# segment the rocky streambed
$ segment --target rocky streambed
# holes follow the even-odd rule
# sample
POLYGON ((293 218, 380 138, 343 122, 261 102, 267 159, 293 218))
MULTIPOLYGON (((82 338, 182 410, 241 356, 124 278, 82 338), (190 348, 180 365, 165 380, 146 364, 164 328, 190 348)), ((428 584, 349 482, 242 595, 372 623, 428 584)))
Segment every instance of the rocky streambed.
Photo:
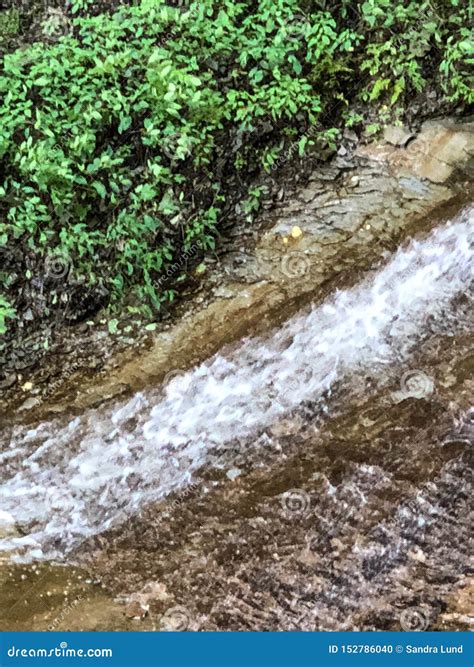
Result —
POLYGON ((419 137, 387 132, 387 142, 341 156, 316 173, 291 202, 264 215, 255 238, 231 240, 205 293, 197 293, 160 332, 102 363, 102 372, 56 367, 57 385, 48 390, 48 369, 38 369, 26 391, 6 393, 0 494, 3 522, 0 625, 5 629, 385 629, 467 628, 472 592, 468 546, 470 463, 473 436, 472 391, 472 186, 471 181, 472 125, 445 121, 425 126, 419 137), (413 234, 421 240, 393 254, 413 234))

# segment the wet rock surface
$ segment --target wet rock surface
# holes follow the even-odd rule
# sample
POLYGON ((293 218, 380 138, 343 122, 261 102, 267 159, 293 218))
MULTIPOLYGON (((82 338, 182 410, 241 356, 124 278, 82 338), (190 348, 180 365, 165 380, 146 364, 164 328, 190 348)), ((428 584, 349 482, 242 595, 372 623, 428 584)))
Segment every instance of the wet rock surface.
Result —
POLYGON ((130 630, 130 621, 125 617, 123 606, 111 599, 110 595, 105 592, 99 581, 91 579, 86 571, 76 568, 42 564, 26 566, 0 563, 0 626, 3 631, 78 631, 90 629, 106 631, 112 627, 117 630, 130 630))
POLYGON ((316 405, 308 402, 256 435, 245 445, 216 452, 214 462, 199 471, 191 485, 148 507, 116 529, 88 539, 72 556, 88 572, 45 565, 26 566, 7 564, 0 566, 2 593, 2 627, 12 629, 42 629, 60 623, 61 629, 172 630, 387 630, 468 629, 472 622, 472 566, 469 546, 472 509, 473 338, 468 328, 456 336, 427 334, 411 361, 409 382, 406 373, 380 390, 363 376, 355 394, 343 385, 336 388, 331 404, 338 407, 330 417, 316 405))
MULTIPOLYGON (((470 584, 469 533, 471 519, 472 443, 445 444, 446 438, 459 420, 468 419, 473 380, 462 379, 465 371, 472 371, 472 338, 459 338, 452 348, 447 340, 432 341, 417 361, 436 377, 436 393, 431 399, 407 398, 400 404, 392 399, 397 386, 382 395, 368 396, 327 422, 308 408, 293 414, 264 434, 268 443, 265 451, 261 442, 238 462, 244 473, 230 484, 223 469, 205 470, 202 481, 185 498, 171 497, 164 503, 148 508, 125 529, 105 535, 106 547, 82 555, 109 589, 122 593, 138 589, 145 579, 159 579, 170 593, 169 607, 185 608, 188 622, 204 630, 388 630, 466 628, 469 624, 470 584), (442 348, 444 359, 436 358, 442 348), (449 376, 449 388, 442 387, 449 376)), ((162 604, 151 605, 150 614, 158 619, 164 612, 162 604)))
MULTIPOLYGON (((322 402, 307 400, 242 443, 218 448, 193 477, 192 482, 158 502, 149 503, 124 523, 83 541, 65 560, 79 567, 13 563, 0 551, 0 628, 22 630, 383 630, 468 629, 472 611, 472 570, 468 535, 472 521, 473 369, 472 284, 456 303, 456 314, 446 312, 446 331, 439 333, 427 316, 425 335, 410 358, 410 366, 393 370, 381 386, 367 370, 331 387, 329 413, 322 402), (465 326, 448 328, 460 313, 465 326)), ((20 378, 21 393, 2 406, 29 406, 9 415, 11 426, 24 419, 33 424, 47 415, 58 414, 58 429, 67 426, 72 414, 172 376, 250 332, 262 334, 311 302, 319 302, 339 287, 352 285, 393 251, 409 233, 428 231, 473 196, 470 184, 432 183, 406 168, 397 169, 386 154, 360 156, 354 165, 340 160, 315 174, 297 198, 262 217, 262 236, 237 248, 231 242, 210 285, 155 335, 144 338, 131 353, 114 356, 104 336, 104 356, 85 374, 86 345, 71 365, 56 368, 54 383, 49 374, 20 378)), ((126 435, 136 429, 136 410, 128 404, 115 417, 126 435)), ((23 528, 0 515, 0 538, 21 536, 23 528)), ((42 448, 41 429, 31 438, 32 471, 42 448)), ((59 446, 82 448, 84 444, 75 434, 59 446)), ((60 450, 50 450, 50 463, 62 466, 60 450)), ((389 151, 407 151, 411 143, 397 141, 389 151)), ((8 446, 1 452, 10 466, 8 446)), ((129 493, 137 490, 131 475, 129 493)), ((6 391, 15 391, 7 378, 6 391)))

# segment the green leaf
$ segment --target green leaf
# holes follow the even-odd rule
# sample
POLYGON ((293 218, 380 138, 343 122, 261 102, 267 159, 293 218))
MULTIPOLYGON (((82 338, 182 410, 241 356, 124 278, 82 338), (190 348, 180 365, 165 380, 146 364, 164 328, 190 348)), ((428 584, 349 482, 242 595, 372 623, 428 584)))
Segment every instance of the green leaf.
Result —
POLYGON ((108 330, 110 334, 116 334, 118 330, 118 321, 117 319, 113 319, 108 321, 108 330))
POLYGON ((118 128, 118 132, 121 134, 125 131, 130 127, 132 122, 132 118, 130 116, 126 116, 121 118, 121 121, 118 128))
POLYGON ((102 199, 105 199, 107 192, 105 187, 102 182, 98 181, 95 181, 91 184, 102 199))
POLYGON ((43 77, 39 77, 39 78, 33 81, 33 85, 41 87, 41 86, 45 86, 52 82, 50 80, 48 77, 44 76, 43 77))

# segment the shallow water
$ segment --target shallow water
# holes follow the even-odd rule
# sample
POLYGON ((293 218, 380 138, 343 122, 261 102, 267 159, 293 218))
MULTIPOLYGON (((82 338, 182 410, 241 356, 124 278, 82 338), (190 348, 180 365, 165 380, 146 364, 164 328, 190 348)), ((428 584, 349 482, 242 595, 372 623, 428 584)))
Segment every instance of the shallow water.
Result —
POLYGON ((430 377, 412 367, 410 360, 428 335, 459 334, 472 329, 473 229, 473 209, 467 209, 451 222, 435 230, 432 234, 401 249, 389 262, 352 289, 336 293, 323 304, 300 313, 269 336, 244 340, 238 346, 216 355, 191 371, 169 376, 165 386, 137 393, 131 400, 94 410, 66 422, 61 419, 32 428, 14 427, 1 451, 0 519, 4 534, 0 548, 17 560, 62 558, 92 535, 117 526, 157 500, 189 486, 206 464, 226 466, 231 475, 235 460, 245 453, 249 440, 308 401, 323 415, 338 414, 341 398, 347 401, 401 378, 397 399, 430 397, 434 389, 430 377), (22 534, 13 534, 13 524, 22 534), (225 447, 233 447, 226 455, 225 447))
POLYGON ((454 337, 448 334, 427 335, 410 360, 432 382, 432 394, 400 395, 400 376, 385 388, 369 387, 345 402, 346 387, 331 396, 332 416, 322 415, 319 404, 307 402, 234 450, 226 448, 216 467, 204 465, 193 485, 149 506, 121 526, 83 544, 77 554, 110 590, 126 596, 139 591, 149 581, 165 585, 170 595, 165 603, 155 599, 149 616, 158 628, 162 615, 179 606, 176 622, 188 629, 222 630, 399 629, 402 623, 420 622, 424 629, 463 629, 469 626, 469 576, 471 572, 469 540, 471 521, 473 420, 472 406, 474 365, 472 335, 465 333, 454 337))

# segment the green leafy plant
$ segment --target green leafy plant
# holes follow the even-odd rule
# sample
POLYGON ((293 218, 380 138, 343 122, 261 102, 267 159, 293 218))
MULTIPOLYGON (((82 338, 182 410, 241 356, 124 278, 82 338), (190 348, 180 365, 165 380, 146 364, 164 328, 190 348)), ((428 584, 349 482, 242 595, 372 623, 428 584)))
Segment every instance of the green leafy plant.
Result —
POLYGON ((15 318, 16 314, 15 310, 9 303, 5 298, 0 295, 0 334, 4 334, 6 331, 6 320, 15 318))
POLYGON ((241 202, 241 207, 245 215, 250 216, 255 213, 260 209, 261 203, 261 198, 265 191, 265 186, 258 186, 249 189, 248 193, 248 197, 241 202))

